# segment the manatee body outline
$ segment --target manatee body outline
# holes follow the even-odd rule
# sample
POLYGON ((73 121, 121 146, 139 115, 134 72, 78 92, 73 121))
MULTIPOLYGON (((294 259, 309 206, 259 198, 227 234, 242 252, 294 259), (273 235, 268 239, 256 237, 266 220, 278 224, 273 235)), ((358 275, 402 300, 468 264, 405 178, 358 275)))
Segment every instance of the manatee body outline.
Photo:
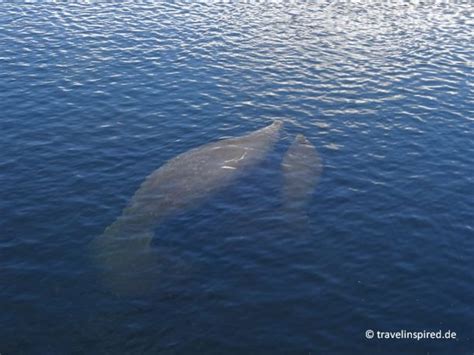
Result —
POLYGON ((283 209, 288 213, 301 216, 305 214, 312 195, 319 181, 323 168, 321 159, 314 145, 302 134, 298 134, 284 156, 281 165, 283 174, 282 201, 283 209))
POLYGON ((95 259, 99 262, 105 281, 118 292, 141 292, 150 286, 151 277, 140 277, 153 269, 155 264, 155 257, 150 249, 150 243, 153 237, 153 230, 163 219, 175 213, 196 205, 214 192, 227 186, 239 176, 242 171, 257 165, 263 161, 278 139, 283 122, 275 120, 272 124, 244 136, 219 140, 190 150, 175 157, 150 174, 141 185, 120 217, 92 242, 92 251, 95 259))

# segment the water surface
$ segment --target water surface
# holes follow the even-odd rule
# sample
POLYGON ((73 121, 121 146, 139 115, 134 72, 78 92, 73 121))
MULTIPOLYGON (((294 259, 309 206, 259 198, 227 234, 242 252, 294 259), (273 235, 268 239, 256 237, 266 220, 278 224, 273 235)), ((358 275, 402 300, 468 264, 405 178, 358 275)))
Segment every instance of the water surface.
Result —
POLYGON ((260 354, 471 354, 474 348, 474 276, 473 190, 474 140, 472 5, 468 2, 316 2, 153 3, 109 3, 1 2, 0 8, 0 208, 2 215, 0 227, 0 352, 4 354, 63 354, 67 353, 260 354), (160 255, 154 287, 149 293, 132 296, 118 295, 105 287, 89 254, 89 244, 118 216, 145 177, 174 156, 214 140, 241 135, 264 126, 276 118, 285 121, 285 133, 265 163, 198 207, 172 217, 157 228, 152 248, 160 255), (305 223, 281 210, 281 159, 297 133, 302 133, 315 145, 324 162, 324 172, 307 208, 305 223), (366 340, 366 329, 385 331, 410 330, 453 330, 458 340, 366 340))

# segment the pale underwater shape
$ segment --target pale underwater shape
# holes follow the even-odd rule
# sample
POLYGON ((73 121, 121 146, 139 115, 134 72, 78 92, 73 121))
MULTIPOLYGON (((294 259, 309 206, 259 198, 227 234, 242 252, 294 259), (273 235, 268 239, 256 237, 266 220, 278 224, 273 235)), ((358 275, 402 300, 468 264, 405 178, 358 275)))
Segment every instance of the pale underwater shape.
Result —
POLYGON ((314 146, 302 134, 298 134, 286 153, 282 161, 283 180, 282 195, 282 203, 284 211, 296 217, 302 217, 306 215, 309 202, 318 183, 323 169, 322 161, 314 146))
POLYGON ((244 136, 217 141, 191 150, 177 156, 148 176, 132 198, 128 206, 117 220, 105 230, 104 234, 95 239, 92 244, 93 254, 100 265, 105 283, 114 291, 126 294, 143 292, 152 286, 156 257, 150 247, 150 243, 153 237, 153 230, 161 220, 172 214, 197 205, 211 194, 228 185, 238 177, 242 171, 257 165, 263 161, 278 139, 283 122, 275 121, 270 125, 244 136))

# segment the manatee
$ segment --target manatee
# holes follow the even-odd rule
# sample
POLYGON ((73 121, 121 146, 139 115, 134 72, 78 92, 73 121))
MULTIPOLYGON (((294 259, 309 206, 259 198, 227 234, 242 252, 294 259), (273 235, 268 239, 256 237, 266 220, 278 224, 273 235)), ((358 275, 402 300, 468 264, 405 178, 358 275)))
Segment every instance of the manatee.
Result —
POLYGON ((286 153, 282 161, 283 181, 282 197, 284 210, 295 214, 306 215, 308 204, 319 181, 322 170, 322 164, 321 159, 315 148, 302 134, 298 134, 286 153))
POLYGON ((153 237, 153 231, 162 220, 178 212, 196 206, 212 194, 230 184, 244 171, 262 162, 277 140, 283 123, 279 121, 275 121, 270 125, 241 137, 225 139, 210 143, 178 155, 148 176, 136 192, 120 217, 92 242, 93 253, 101 268, 106 282, 119 292, 141 292, 150 286, 151 277, 147 277, 156 267, 155 256, 150 247, 150 243, 153 237))

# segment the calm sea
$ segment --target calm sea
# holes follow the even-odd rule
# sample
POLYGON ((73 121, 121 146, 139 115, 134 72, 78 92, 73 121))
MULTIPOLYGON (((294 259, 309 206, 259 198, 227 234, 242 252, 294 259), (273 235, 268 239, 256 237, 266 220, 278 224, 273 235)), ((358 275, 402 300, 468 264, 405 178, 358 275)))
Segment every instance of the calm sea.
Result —
POLYGON ((473 2, 467 1, 316 1, 154 2, 0 2, 0 354, 473 354, 474 348, 474 185, 473 2), (285 129, 272 154, 257 168, 196 207, 166 220, 156 230, 151 246, 161 260, 135 278, 154 276, 150 291, 127 296, 107 289, 90 254, 90 243, 114 221, 146 176, 178 154, 215 140, 246 134, 278 119, 285 121, 285 129), (305 211, 296 216, 281 209, 282 158, 297 133, 303 133, 319 152, 325 169, 305 211), (377 339, 377 331, 403 331, 455 331, 456 339, 377 339), (367 329, 375 332, 374 339, 367 339, 367 329))

